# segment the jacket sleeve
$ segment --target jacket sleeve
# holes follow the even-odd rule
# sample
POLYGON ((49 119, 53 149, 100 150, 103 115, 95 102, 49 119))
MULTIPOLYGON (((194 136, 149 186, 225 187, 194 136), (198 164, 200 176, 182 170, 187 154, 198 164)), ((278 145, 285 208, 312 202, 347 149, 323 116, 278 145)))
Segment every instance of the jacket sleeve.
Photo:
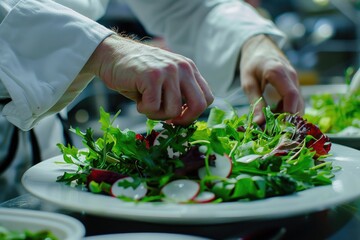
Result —
POLYGON ((127 2, 149 33, 163 37, 170 49, 193 59, 202 74, 209 83, 216 95, 220 96, 224 96, 229 92, 235 75, 241 47, 246 40, 255 35, 260 34, 266 34, 273 38, 273 40, 281 46, 284 42, 284 35, 276 28, 272 22, 262 17, 250 6, 242 1, 236 0, 184 0, 180 1, 176 0, 128 0, 127 2))
POLYGON ((109 2, 109 0, 52 0, 54 1, 65 6, 70 8, 87 17, 91 19, 96 20, 100 19, 105 13, 109 2))
POLYGON ((23 130, 28 130, 44 117, 60 110, 68 104, 82 91, 94 76, 76 79, 78 74, 99 43, 113 32, 90 19, 64 6, 53 1, 43 0, 1 0, 0 5, 0 81, 11 100, 2 108, 2 114, 12 123, 23 130))

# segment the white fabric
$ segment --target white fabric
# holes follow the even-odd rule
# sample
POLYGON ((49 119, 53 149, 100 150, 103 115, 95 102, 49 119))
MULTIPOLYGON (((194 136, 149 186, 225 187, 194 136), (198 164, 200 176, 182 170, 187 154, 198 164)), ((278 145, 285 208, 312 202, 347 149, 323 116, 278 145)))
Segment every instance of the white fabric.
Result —
MULTIPOLYGON (((0 163, 3 161, 11 144, 10 138, 15 125, 24 130, 34 127, 41 150, 42 160, 61 153, 55 144, 63 141, 61 124, 55 116, 50 114, 59 111, 74 99, 91 80, 91 78, 74 80, 98 44, 107 36, 113 32, 91 20, 100 17, 105 11, 107 0, 77 0, 53 0, 0 0, 0 98, 11 97, 13 101, 5 106, 0 105, 0 145, 0 163), (81 15, 66 7, 55 2, 72 7, 86 16, 81 15), (35 125, 41 120, 41 124, 35 125)), ((31 145, 29 132, 19 131, 19 144, 12 165, 5 173, 0 176, 0 184, 9 186, 9 192, 14 196, 21 193, 20 178, 25 170, 30 166, 32 159, 31 145)), ((2 189, 4 194, 0 194, 0 202, 11 196, 6 193, 6 189, 2 189)))
MULTIPOLYGON (((18 2, 8 13, 0 25, 0 72, 0 79, 13 100, 3 108, 2 114, 12 123, 23 130, 27 130, 33 127, 42 118, 54 112, 59 111, 73 100, 92 78, 76 83, 76 88, 70 87, 80 70, 99 43, 112 32, 86 17, 76 14, 72 10, 54 2, 46 0, 24 0, 18 2), (63 95, 68 90, 69 94, 63 95)), ((0 2, 3 6, 4 0, 0 2)))
POLYGON ((109 1, 110 0, 52 0, 58 3, 68 7, 76 11, 81 14, 90 18, 94 20, 98 20, 99 19, 105 14, 109 1))

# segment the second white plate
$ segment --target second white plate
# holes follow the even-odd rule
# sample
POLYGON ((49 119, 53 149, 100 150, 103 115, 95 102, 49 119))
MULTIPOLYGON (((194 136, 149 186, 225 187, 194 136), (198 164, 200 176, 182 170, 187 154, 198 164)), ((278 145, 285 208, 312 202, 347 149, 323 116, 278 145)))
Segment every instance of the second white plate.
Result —
POLYGON ((24 209, 0 208, 0 225, 10 231, 18 232, 22 232, 26 230, 32 232, 36 232, 45 230, 50 232, 59 239, 66 240, 80 240, 84 238, 85 232, 85 228, 80 221, 68 216, 56 213, 24 209))

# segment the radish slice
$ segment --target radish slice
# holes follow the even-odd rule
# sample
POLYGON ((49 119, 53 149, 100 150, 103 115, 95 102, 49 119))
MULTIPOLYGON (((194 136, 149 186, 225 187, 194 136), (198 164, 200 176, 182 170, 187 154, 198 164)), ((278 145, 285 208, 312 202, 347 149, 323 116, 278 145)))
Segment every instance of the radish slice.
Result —
POLYGON ((210 202, 215 199, 215 194, 212 192, 205 191, 200 193, 194 198, 194 200, 195 202, 200 203, 206 203, 210 202))
POLYGON ((146 195, 147 191, 146 185, 142 183, 135 189, 131 187, 124 188, 124 187, 118 185, 118 183, 125 181, 132 182, 135 180, 131 177, 126 177, 116 181, 112 186, 111 189, 111 193, 114 197, 118 197, 122 196, 131 198, 135 200, 136 200, 140 199, 146 195))
POLYGON ((206 154, 208 150, 208 147, 204 145, 201 145, 199 148, 199 152, 202 152, 200 153, 206 154))
MULTIPOLYGON (((227 155, 226 154, 222 156, 218 154, 215 154, 216 158, 215 161, 215 165, 214 167, 212 166, 209 167, 210 173, 213 176, 223 177, 225 178, 230 176, 232 169, 232 162, 231 158, 227 155)), ((206 171, 206 167, 203 167, 198 170, 198 172, 199 178, 202 179, 207 175, 206 171)))
POLYGON ((200 190, 200 184, 196 182, 191 180, 183 179, 179 179, 181 180, 176 180, 171 182, 167 184, 162 188, 162 192, 165 196, 166 200, 179 203, 184 202, 186 202, 194 199, 198 194, 200 190))

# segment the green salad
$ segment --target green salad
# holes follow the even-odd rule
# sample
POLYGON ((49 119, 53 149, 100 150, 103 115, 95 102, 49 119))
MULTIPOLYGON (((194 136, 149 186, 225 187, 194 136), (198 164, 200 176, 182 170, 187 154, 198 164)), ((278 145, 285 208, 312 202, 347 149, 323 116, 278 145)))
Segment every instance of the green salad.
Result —
POLYGON ((0 226, 0 240, 57 240, 58 238, 54 236, 51 232, 47 230, 37 231, 23 230, 25 231, 16 231, 10 230, 2 226, 0 226))
POLYGON ((360 128, 360 90, 352 94, 335 94, 325 93, 312 95, 310 101, 310 107, 306 109, 305 113, 304 118, 313 123, 319 126, 320 129, 325 133, 338 133, 347 128, 350 127, 360 128))
POLYGON ((326 93, 326 89, 321 93, 315 94, 310 97, 309 107, 306 108, 304 118, 318 126, 322 132, 336 134, 346 129, 352 128, 360 132, 360 89, 350 94, 350 85, 355 71, 353 67, 350 67, 345 70, 344 79, 346 87, 345 93, 334 94, 326 93))
POLYGON ((208 119, 203 121, 199 120, 188 126, 177 126, 163 122, 147 120, 147 133, 140 134, 128 129, 120 129, 112 124, 120 112, 113 117, 100 107, 100 120, 103 136, 97 139, 93 138, 93 129, 89 128, 84 132, 78 128, 69 129, 82 139, 84 148, 79 149, 74 146, 57 144, 63 155, 64 163, 76 166, 77 171, 68 171, 58 177, 57 181, 81 187, 95 194, 103 194, 118 198, 124 201, 147 202, 200 203, 215 203, 231 201, 249 201, 290 194, 318 186, 330 185, 337 169, 331 161, 327 161, 331 145, 328 137, 322 133, 318 127, 299 116, 286 113, 273 113, 268 106, 262 110, 267 121, 263 127, 253 122, 254 106, 251 106, 248 114, 238 115, 235 110, 225 111, 215 107, 211 109, 208 119))

